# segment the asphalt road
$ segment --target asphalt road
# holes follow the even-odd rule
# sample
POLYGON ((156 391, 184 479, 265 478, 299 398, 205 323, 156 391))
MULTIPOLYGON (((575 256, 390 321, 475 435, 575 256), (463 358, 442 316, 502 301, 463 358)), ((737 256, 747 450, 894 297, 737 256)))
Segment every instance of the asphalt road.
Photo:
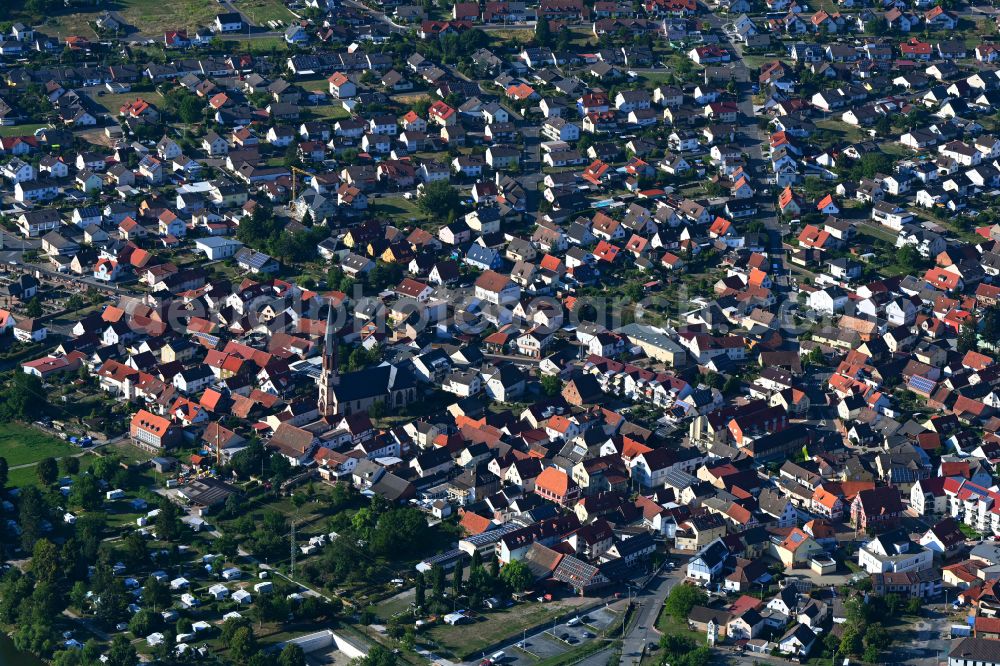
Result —
POLYGON ((0 230, 0 249, 5 253, 13 251, 17 252, 31 250, 38 250, 42 247, 40 239, 26 239, 18 235, 9 232, 5 230, 0 230))
POLYGON ((639 591, 633 598, 634 603, 638 604, 635 620, 632 624, 623 641, 620 665, 624 666, 638 664, 650 640, 659 642, 659 633, 655 627, 656 621, 670 591, 675 585, 682 582, 685 576, 683 566, 679 566, 672 571, 662 571, 653 578, 644 590, 639 591))

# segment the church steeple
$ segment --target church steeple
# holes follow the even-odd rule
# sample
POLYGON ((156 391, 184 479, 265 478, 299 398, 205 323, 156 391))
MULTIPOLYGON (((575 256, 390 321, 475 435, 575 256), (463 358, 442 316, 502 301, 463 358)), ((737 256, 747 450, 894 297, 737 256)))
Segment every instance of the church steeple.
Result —
POLYGON ((328 311, 325 334, 322 365, 324 372, 332 373, 333 375, 337 375, 338 371, 337 344, 334 333, 333 309, 332 305, 328 311))
POLYGON ((318 410, 322 416, 334 416, 337 412, 335 389, 339 384, 338 357, 337 343, 334 332, 333 307, 330 306, 327 319, 322 360, 322 370, 319 381, 318 410))

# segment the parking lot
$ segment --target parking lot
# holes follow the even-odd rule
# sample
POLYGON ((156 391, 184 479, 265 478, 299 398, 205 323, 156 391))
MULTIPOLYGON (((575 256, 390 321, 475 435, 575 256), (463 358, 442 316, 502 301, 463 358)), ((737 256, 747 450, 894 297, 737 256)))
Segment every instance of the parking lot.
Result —
POLYGON ((608 627, 615 623, 618 613, 606 608, 601 608, 547 627, 542 631, 529 636, 516 646, 504 651, 506 656, 501 663, 508 665, 527 666, 536 662, 558 656, 579 647, 587 642, 601 638, 608 627))

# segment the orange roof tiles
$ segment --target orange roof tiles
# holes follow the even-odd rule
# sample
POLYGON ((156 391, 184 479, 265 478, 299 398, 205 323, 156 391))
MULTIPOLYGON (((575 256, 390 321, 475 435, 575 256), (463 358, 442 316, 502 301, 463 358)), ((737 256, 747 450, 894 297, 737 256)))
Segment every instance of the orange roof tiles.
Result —
POLYGON ((568 492, 570 485, 570 478, 565 472, 555 467, 548 467, 536 478, 535 483, 536 488, 541 488, 557 496, 563 496, 568 492))
POLYGON ((463 515, 459 523, 462 530, 466 535, 472 536, 480 534, 486 531, 491 526, 491 520, 487 518, 470 511, 466 511, 463 515))

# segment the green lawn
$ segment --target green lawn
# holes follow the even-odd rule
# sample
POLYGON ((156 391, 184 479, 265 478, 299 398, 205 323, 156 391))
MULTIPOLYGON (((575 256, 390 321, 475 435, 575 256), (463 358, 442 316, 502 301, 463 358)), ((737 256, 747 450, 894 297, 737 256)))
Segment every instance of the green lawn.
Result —
POLYGON ((656 624, 656 628, 663 634, 668 635, 680 636, 694 640, 697 644, 701 645, 706 643, 706 638, 703 632, 694 631, 690 630, 686 622, 677 620, 663 609, 661 612, 656 624))
POLYGON ((781 59, 778 55, 770 54, 745 54, 743 57, 743 61, 746 66, 752 70, 759 69, 762 65, 781 59))
POLYGON ((116 118, 119 114, 121 106, 134 102, 137 98, 141 98, 151 103, 155 106, 161 103, 160 95, 155 92, 131 92, 127 93, 120 93, 114 94, 108 93, 99 96, 94 94, 91 98, 96 105, 104 107, 106 111, 116 118))
MULTIPOLYGON (((582 47, 591 45, 592 43, 596 42, 596 38, 593 33, 592 29, 574 27, 569 29, 572 34, 572 36, 570 41, 573 45, 582 47)), ((530 30, 526 31, 520 31, 533 36, 534 31, 530 30)))
MULTIPOLYGON (((281 36, 265 36, 259 38, 238 40, 230 39, 223 40, 220 44, 223 49, 230 50, 248 51, 253 54, 268 54, 274 51, 287 51, 288 45, 281 36)), ((215 43, 219 43, 217 39, 215 43)))
POLYGON ((858 233, 864 235, 890 243, 895 243, 896 237, 887 229, 883 230, 880 226, 876 226, 876 222, 872 224, 858 224, 857 227, 858 233))
POLYGON ((330 105, 322 105, 307 107, 316 117, 324 119, 335 120, 347 118, 351 115, 339 104, 332 104, 330 105))
POLYGON ((295 84, 299 86, 304 90, 310 92, 315 90, 328 91, 329 89, 329 85, 326 77, 317 77, 313 78, 296 79, 295 84))
POLYGON ((658 72, 644 72, 639 76, 637 80, 642 82, 646 88, 653 89, 661 85, 669 84, 673 82, 674 76, 672 72, 662 71, 658 72))
POLYGON ((7 486, 12 488, 16 487, 20 488, 38 484, 36 469, 35 465, 9 471, 7 486))
MULTIPOLYGON (((534 38, 534 30, 510 29, 499 29, 489 31, 490 36, 497 38, 499 40, 514 42, 528 43, 534 38)), ((584 45, 587 41, 585 35, 580 35, 574 30, 574 37, 571 42, 578 45, 584 45)))
POLYGON ((389 198, 369 199, 369 206, 372 211, 382 215, 403 217, 408 220, 424 220, 425 216, 414 201, 404 199, 401 197, 393 197, 389 198))
POLYGON ((851 142, 856 142, 861 140, 867 138, 860 128, 848 124, 836 118, 829 118, 815 121, 816 127, 836 133, 844 140, 851 142))
MULTIPOLYGON (((9 471, 8 487, 25 487, 35 485, 38 483, 36 466, 33 465, 9 471)), ((80 470, 83 471, 90 468, 98 457, 94 454, 88 453, 80 457, 80 470)))
POLYGON ((960 523, 959 526, 960 531, 969 539, 981 539, 982 535, 975 530, 964 523, 960 523))
POLYGON ((242 11, 255 25, 267 27, 266 23, 271 20, 282 21, 286 25, 296 17, 289 11, 280 0, 238 0, 232 3, 237 9, 242 11))
POLYGON ((131 464, 139 464, 147 462, 155 456, 151 453, 139 448, 127 440, 115 443, 108 446, 103 450, 107 453, 114 453, 120 456, 124 462, 131 464))
POLYGON ((35 429, 19 423, 5 423, 0 426, 0 456, 5 457, 10 467, 34 463, 48 457, 60 457, 80 452, 78 448, 35 429))
POLYGON ((824 10, 831 14, 839 11, 839 8, 835 0, 819 0, 813 8, 815 11, 824 10))
POLYGON ((31 135, 38 129, 49 126, 43 122, 42 124, 23 124, 11 126, 6 126, 0 127, 0 137, 15 136, 22 136, 31 135))

